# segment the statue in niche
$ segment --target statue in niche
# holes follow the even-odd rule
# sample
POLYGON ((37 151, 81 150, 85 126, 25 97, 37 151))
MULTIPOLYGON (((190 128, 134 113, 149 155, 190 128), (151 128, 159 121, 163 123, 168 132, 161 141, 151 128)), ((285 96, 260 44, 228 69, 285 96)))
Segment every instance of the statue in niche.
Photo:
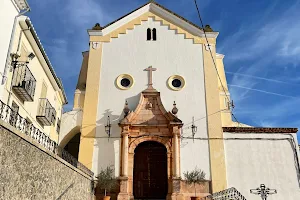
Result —
POLYGON ((151 99, 151 102, 150 99, 148 99, 148 101, 146 105, 146 109, 151 110, 155 109, 154 108, 154 103, 151 103, 155 101, 154 99, 151 99))
POLYGON ((151 110, 153 109, 153 104, 151 102, 147 102, 146 107, 146 109, 151 110))

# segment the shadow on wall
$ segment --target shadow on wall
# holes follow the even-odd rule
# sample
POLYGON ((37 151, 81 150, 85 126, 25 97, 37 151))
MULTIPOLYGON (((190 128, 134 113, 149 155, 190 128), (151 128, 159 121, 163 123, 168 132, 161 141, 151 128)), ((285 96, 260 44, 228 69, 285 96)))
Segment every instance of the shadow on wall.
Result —
MULTIPOLYGON (((118 124, 124 117, 123 109, 118 111, 121 114, 115 115, 112 113, 116 111, 108 109, 102 114, 102 117, 98 120, 97 120, 95 144, 95 150, 94 161, 96 164, 94 162, 94 171, 96 175, 100 172, 100 170, 105 168, 108 166, 113 166, 117 177, 120 176, 120 172, 121 140, 121 129, 118 124), (111 126, 110 137, 109 137, 105 130, 105 126, 107 125, 108 121, 108 115, 110 118, 110 122, 111 126)), ((139 102, 140 94, 127 98, 128 105, 131 111, 134 111, 139 102)), ((119 103, 125 105, 125 101, 119 103)))

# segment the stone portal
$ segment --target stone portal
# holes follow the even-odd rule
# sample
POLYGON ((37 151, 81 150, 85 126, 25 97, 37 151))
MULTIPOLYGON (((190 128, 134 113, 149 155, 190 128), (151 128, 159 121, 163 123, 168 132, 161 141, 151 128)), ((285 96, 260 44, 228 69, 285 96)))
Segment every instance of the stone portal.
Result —
POLYGON ((177 118, 173 113, 167 112, 161 102, 160 93, 153 88, 148 88, 141 93, 139 104, 135 110, 130 112, 126 104, 124 111, 125 115, 124 119, 120 121, 119 125, 122 129, 121 150, 121 158, 120 169, 121 173, 120 182, 120 192, 117 199, 147 199, 156 198, 178 199, 178 195, 181 195, 180 182, 180 129, 182 126, 182 121, 177 118), (159 165, 163 169, 156 169, 155 165, 159 165), (151 145, 154 149, 150 150, 151 145), (160 159, 155 161, 156 157, 160 159))

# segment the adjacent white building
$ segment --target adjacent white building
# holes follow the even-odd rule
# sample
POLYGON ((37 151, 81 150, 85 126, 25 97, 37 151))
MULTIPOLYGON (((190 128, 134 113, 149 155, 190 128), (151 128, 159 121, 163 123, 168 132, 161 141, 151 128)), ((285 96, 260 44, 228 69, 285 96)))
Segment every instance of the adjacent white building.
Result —
POLYGON ((10 56, 13 41, 13 37, 15 30, 18 25, 18 17, 24 14, 29 11, 30 11, 30 8, 26 0, 3 0, 1 1, 0 12, 0 24, 1 28, 0 37, 0 80, 1 78, 0 85, 0 96, 2 96, 4 87, 3 85, 7 78, 5 68, 5 66, 9 65, 11 57, 10 56))

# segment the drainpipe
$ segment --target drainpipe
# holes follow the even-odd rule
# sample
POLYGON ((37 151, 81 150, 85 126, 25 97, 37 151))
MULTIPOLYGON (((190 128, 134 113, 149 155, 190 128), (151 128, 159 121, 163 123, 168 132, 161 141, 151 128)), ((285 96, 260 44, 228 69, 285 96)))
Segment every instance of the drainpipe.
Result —
POLYGON ((8 64, 9 59, 13 44, 13 38, 15 33, 16 27, 16 25, 18 21, 18 17, 19 17, 30 11, 30 7, 28 5, 28 8, 24 10, 24 11, 20 13, 16 16, 15 15, 13 27, 10 39, 9 46, 6 59, 4 71, 2 77, 1 85, 4 85, 5 84, 7 79, 7 74, 8 68, 9 62, 8 64))

